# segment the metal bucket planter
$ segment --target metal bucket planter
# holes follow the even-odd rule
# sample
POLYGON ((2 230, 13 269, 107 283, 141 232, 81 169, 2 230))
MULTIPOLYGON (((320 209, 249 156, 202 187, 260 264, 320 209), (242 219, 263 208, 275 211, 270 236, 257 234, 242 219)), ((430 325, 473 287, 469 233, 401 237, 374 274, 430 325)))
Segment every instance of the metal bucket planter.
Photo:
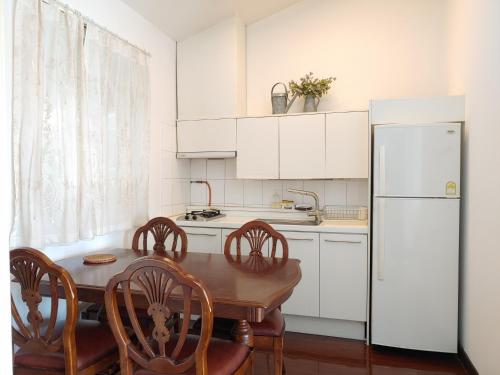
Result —
POLYGON ((312 95, 307 95, 305 98, 304 106, 303 108, 303 112, 317 112, 319 103, 320 102, 320 98, 312 95))

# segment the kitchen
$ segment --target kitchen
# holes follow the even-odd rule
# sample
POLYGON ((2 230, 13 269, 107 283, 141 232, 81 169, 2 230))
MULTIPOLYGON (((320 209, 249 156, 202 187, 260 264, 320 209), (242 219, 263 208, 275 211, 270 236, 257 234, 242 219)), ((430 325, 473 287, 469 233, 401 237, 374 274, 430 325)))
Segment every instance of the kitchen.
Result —
MULTIPOLYGON (((362 343, 459 354, 460 361, 472 363, 480 374, 497 373, 489 332, 498 330, 498 319, 485 313, 498 307, 498 297, 491 298, 499 283, 492 268, 499 263, 486 230, 493 230, 496 177, 484 171, 499 164, 494 140, 498 134, 492 127, 498 93, 492 61, 498 61, 498 53, 487 46, 500 41, 487 28, 496 24, 494 1, 356 1, 352 2, 309 0, 218 4, 219 8, 202 1, 180 4, 125 0, 106 3, 72 0, 64 3, 147 52, 151 91, 148 166, 148 218, 169 217, 187 233, 188 252, 223 253, 227 235, 252 219, 263 219, 287 238, 289 258, 300 259, 301 280, 283 307, 287 332, 358 340, 362 343), (431 346, 444 337, 426 332, 430 316, 435 317, 443 298, 430 302, 435 308, 434 315, 414 297, 401 305, 386 299, 381 320, 376 283, 390 280, 390 249, 380 253, 380 201, 391 199, 391 181, 397 189, 408 188, 408 197, 434 198, 447 197, 459 204, 461 213, 441 218, 435 211, 414 211, 408 206, 402 209, 413 221, 403 249, 411 252, 399 259, 400 283, 419 283, 423 270, 407 264, 409 259, 425 262, 412 257, 409 241, 416 241, 415 233, 424 233, 446 220, 453 221, 446 229, 455 251, 441 259, 429 254, 438 269, 425 275, 430 285, 419 285, 419 293, 437 292, 437 282, 450 282, 442 293, 456 303, 437 321, 451 326, 445 345, 431 346), (435 149, 419 149, 416 139, 425 140, 423 132, 395 139, 397 145, 406 144, 398 157, 406 161, 399 170, 391 171, 391 154, 386 153, 385 191, 381 191, 379 129, 388 129, 387 124, 441 123, 459 143, 448 164, 437 165, 432 153, 440 146, 439 137, 431 134, 435 149), (275 83, 296 80, 312 70, 318 78, 335 77, 315 112, 304 113, 304 97, 295 98, 287 113, 273 113, 271 89, 275 83), (410 173, 423 163, 440 173, 446 185, 437 194, 420 195, 425 176, 410 173), (387 338, 377 332, 377 323, 383 322, 385 334, 398 324, 414 325, 425 336, 413 341, 415 333, 398 328, 403 337, 387 338), (202 215, 185 213, 212 208, 220 210, 226 216, 204 219, 202 215), (385 276, 378 264, 385 257, 385 276)), ((110 232, 66 245, 46 244, 42 250, 54 261, 118 247, 130 247, 132 230, 110 232)), ((11 129, 5 129, 1 170, 11 176, 11 129)), ((2 237, 7 249, 12 247, 11 212, 4 211, 2 237)), ((12 87, 11 60, 3 53, 5 87, 12 87)), ((6 31, 12 26, 13 2, 2 4, 6 31)), ((313 366, 330 368, 319 373, 335 373, 344 369, 320 360, 313 366)), ((12 207, 11 192, 2 195, 2 207, 12 207)), ((297 360, 288 356, 285 338, 285 367, 297 360)), ((403 224, 388 232, 384 233, 409 231, 403 224)), ((5 122, 12 122, 10 111, 3 111, 5 122)), ((9 92, 1 104, 10 109, 9 92)), ((284 93, 283 87, 278 85, 272 93, 284 93)), ((387 246, 398 239, 386 237, 387 246)), ((3 40, 9 46, 8 32, 3 40)))

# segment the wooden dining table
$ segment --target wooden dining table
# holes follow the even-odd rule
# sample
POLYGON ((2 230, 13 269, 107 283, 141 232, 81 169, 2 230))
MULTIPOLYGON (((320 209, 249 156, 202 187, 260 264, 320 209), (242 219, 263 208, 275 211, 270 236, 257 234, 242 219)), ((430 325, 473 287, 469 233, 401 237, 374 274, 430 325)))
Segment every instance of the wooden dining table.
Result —
MULTIPOLYGON (((175 261, 187 271, 203 282, 205 286, 210 292, 212 297, 215 317, 234 319, 237 323, 233 332, 235 341, 243 343, 253 347, 253 334, 249 323, 262 321, 267 313, 277 308, 289 298, 301 278, 300 261, 295 259, 276 259, 252 256, 234 256, 221 254, 190 252, 183 253, 166 251, 162 255, 175 261)), ((101 264, 85 264, 82 256, 69 257, 56 262, 70 273, 76 285, 79 301, 104 304, 104 294, 106 286, 112 276, 124 270, 129 264, 144 256, 153 255, 152 251, 136 251, 122 248, 100 251, 116 256, 116 262, 101 264)), ((138 292, 134 299, 134 306, 147 308, 147 300, 138 292)), ((199 314, 197 307, 193 306, 193 314, 199 314)))

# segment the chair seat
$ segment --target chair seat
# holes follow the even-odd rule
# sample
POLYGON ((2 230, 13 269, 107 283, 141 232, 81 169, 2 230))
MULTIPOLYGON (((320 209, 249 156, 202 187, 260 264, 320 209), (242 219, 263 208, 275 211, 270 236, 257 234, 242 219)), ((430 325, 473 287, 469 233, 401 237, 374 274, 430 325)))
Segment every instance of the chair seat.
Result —
POLYGON ((285 321, 283 315, 279 309, 276 309, 271 312, 267 314, 262 322, 258 323, 251 323, 251 328, 252 326, 254 336, 267 336, 278 337, 282 335, 285 325, 285 321))
MULTIPOLYGON (((117 346, 113 335, 108 325, 100 322, 87 320, 82 320, 77 323, 75 335, 76 346, 77 364, 78 370, 84 369, 94 364, 117 351, 117 346)), ((35 353, 21 350, 14 355, 14 365, 23 367, 40 369, 55 370, 65 370, 65 356, 62 348, 59 352, 47 353, 35 353)), ((55 331, 55 335, 58 335, 64 327, 62 323, 55 331)))
MULTIPOLYGON (((216 339, 212 338, 210 341, 207 352, 208 373, 211 375, 230 375, 240 368, 250 353, 250 349, 247 345, 241 344, 226 340, 216 339)), ((181 360, 194 352, 198 343, 198 337, 192 335, 188 335, 185 343, 177 359, 181 360)), ((141 369, 133 373, 136 375, 160 375, 156 371, 141 369)), ((184 375, 196 375, 196 365, 187 371, 184 375)), ((176 341, 172 341, 170 346, 173 348, 176 341)))
MULTIPOLYGON (((252 322, 251 325, 254 336, 263 336, 278 337, 282 335, 285 325, 285 321, 283 315, 279 309, 276 309, 266 315, 263 321, 259 323, 252 322)), ((213 325, 213 336, 221 338, 230 338, 233 327, 236 323, 234 320, 222 318, 215 318, 213 325)), ((201 319, 198 319, 193 326, 193 332, 200 332, 201 328, 201 319)))

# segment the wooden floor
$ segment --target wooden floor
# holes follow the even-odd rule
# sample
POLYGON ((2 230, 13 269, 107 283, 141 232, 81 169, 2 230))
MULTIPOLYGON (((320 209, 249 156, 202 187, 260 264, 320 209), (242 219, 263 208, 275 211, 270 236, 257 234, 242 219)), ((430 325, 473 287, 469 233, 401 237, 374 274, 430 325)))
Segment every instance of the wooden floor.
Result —
MULTIPOLYGON (((287 333, 285 341, 285 359, 286 375, 360 375, 364 374, 383 375, 411 375, 468 374, 456 355, 428 353, 375 347, 368 347, 362 342, 358 341, 292 333, 287 333)), ((271 353, 258 352, 253 375, 273 375, 271 353)))

